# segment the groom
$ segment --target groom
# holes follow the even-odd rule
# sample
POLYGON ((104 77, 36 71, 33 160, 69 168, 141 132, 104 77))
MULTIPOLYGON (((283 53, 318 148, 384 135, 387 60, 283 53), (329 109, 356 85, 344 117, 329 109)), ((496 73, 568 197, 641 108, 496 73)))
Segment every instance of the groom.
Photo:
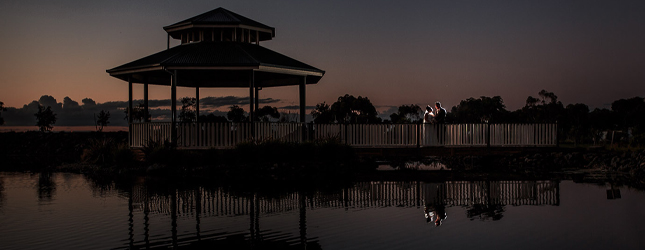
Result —
POLYGON ((441 107, 441 104, 438 100, 435 104, 435 109, 433 113, 430 115, 434 118, 433 123, 440 124, 441 124, 445 123, 446 111, 445 109, 441 107))
POLYGON ((436 130, 438 142, 442 146, 445 142, 445 133, 446 135, 445 126, 441 124, 445 124, 446 111, 445 109, 441 107, 441 104, 438 100, 435 104, 435 111, 430 115, 434 118, 433 121, 434 124, 440 124, 436 130))

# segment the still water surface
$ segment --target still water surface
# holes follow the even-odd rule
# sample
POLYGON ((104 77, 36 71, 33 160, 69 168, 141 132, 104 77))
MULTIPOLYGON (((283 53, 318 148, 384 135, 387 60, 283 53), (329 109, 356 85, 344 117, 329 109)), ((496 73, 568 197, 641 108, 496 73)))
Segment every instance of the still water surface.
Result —
POLYGON ((126 183, 98 182, 77 174, 57 173, 44 174, 0 173, 0 249, 121 249, 223 247, 227 249, 305 249, 587 249, 645 249, 645 192, 607 185, 581 184, 570 181, 542 180, 403 181, 399 182, 369 181, 353 183, 336 188, 283 191, 278 193, 241 191, 226 187, 195 185, 182 187, 141 179, 126 183))

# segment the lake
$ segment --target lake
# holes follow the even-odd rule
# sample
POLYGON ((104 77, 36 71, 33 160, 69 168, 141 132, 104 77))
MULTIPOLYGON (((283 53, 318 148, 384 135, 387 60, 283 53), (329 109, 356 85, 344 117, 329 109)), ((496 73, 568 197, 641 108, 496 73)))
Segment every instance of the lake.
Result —
POLYGON ((403 181, 365 181, 288 189, 271 187, 252 188, 223 186, 208 182, 168 183, 162 180, 138 178, 117 182, 92 179, 79 174, 59 173, 0 173, 0 249, 147 249, 175 247, 181 249, 215 248, 234 249, 523 249, 645 249, 645 193, 628 187, 577 183, 569 180, 543 179, 529 180, 479 177, 462 180, 434 178, 403 181))

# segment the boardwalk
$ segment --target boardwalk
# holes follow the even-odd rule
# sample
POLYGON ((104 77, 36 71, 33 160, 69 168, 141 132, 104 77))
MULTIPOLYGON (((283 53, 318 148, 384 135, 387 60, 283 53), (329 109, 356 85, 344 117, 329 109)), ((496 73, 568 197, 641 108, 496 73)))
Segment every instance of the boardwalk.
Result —
MULTIPOLYGON (((557 145, 557 124, 394 124, 334 124, 292 123, 259 123, 198 123, 178 124, 176 141, 180 148, 231 148, 240 143, 254 139, 259 140, 270 139, 296 143, 300 142, 333 139, 358 148, 409 148, 432 147, 552 147, 557 145)), ((132 123, 130 127, 129 145, 134 148, 142 147, 153 141, 159 142, 171 140, 171 123, 132 123)))

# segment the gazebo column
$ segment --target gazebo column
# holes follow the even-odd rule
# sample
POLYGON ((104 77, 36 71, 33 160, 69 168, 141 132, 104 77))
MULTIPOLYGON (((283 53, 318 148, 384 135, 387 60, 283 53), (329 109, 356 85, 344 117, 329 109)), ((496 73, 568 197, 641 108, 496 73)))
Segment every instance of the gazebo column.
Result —
POLYGON ((256 111, 259 110, 259 91, 261 88, 257 86, 255 86, 255 109, 256 111))
POLYGON ((144 121, 146 122, 150 122, 149 113, 149 104, 148 99, 149 101, 148 92, 148 84, 146 81, 144 84, 144 121))
POLYGON ((196 100, 196 107, 195 105, 196 111, 196 117, 195 122, 198 122, 199 118, 199 101, 200 97, 199 92, 200 94, 200 88, 198 87, 196 87, 196 92, 195 96, 196 100))
POLYGON ((303 123, 305 122, 305 112, 306 92, 306 86, 305 88, 306 82, 306 76, 305 76, 299 86, 299 90, 300 108, 300 122, 303 123))
POLYGON ((128 125, 132 124, 133 118, 132 114, 133 110, 133 89, 131 77, 128 77, 128 89, 129 93, 128 106, 128 125))
POLYGON ((173 146, 175 146, 177 142, 176 141, 177 136, 176 119, 176 89, 178 77, 177 76, 177 70, 174 70, 172 74, 171 85, 171 136, 170 141, 173 146))
POLYGON ((132 125, 133 118, 132 114, 133 108, 133 98, 132 81, 131 77, 128 77, 128 99, 128 108, 127 112, 128 118, 128 125, 129 129, 128 138, 129 145, 132 146, 133 142, 132 137, 133 139, 133 134, 131 123, 132 125))
POLYGON ((302 141, 306 141, 307 130, 305 121, 306 93, 306 74, 299 86, 299 90, 300 108, 300 121, 302 128, 302 141))
POLYGON ((254 71, 251 71, 251 74, 249 84, 250 88, 249 89, 250 104, 249 119, 252 125, 254 121, 254 78, 254 71))
POLYGON ((195 107, 195 116, 196 114, 195 121, 195 127, 196 131, 195 134, 196 138, 194 138, 194 142, 193 140, 194 145, 200 146, 200 142, 199 138, 201 137, 200 132, 201 132, 201 128, 199 124, 198 125, 199 115, 199 98, 200 100, 199 91, 199 87, 196 87, 196 91, 195 95, 196 100, 195 107))

